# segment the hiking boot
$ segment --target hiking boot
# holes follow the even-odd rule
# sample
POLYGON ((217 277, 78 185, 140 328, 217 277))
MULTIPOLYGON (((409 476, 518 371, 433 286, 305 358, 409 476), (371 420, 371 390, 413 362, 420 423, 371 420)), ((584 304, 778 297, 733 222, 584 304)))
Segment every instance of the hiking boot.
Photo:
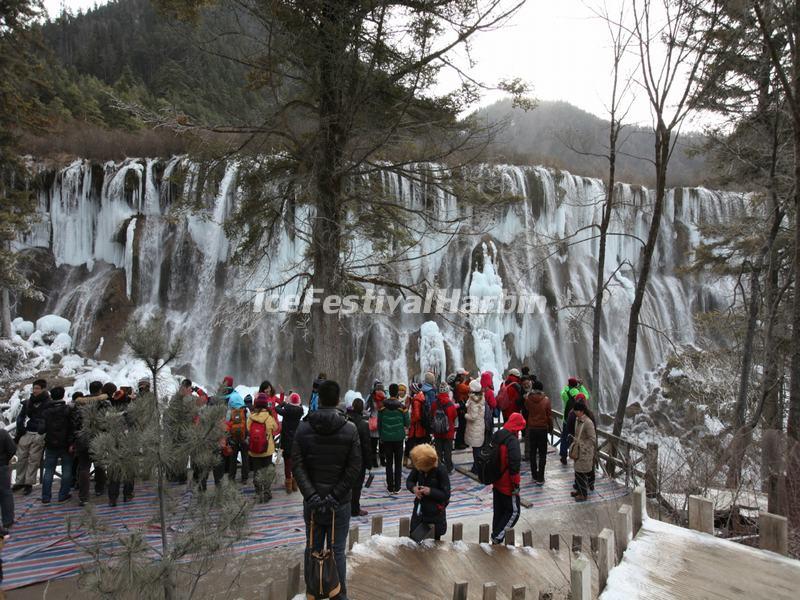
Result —
POLYGON ((59 503, 63 503, 68 501, 72 498, 72 494, 68 494, 64 499, 59 499, 58 501, 59 503))
POLYGON ((575 501, 578 502, 583 502, 587 501, 587 497, 582 495, 576 495, 575 497, 575 501))
POLYGON ((292 478, 292 489, 294 492, 299 491, 298 485, 296 479, 292 478))
POLYGON ((285 489, 287 493, 288 494, 292 493, 293 489, 293 479, 288 477, 285 481, 285 489))
POLYGON ((577 491, 573 491, 569 494, 573 497, 577 497, 579 494, 579 492, 577 491))
POLYGON ((23 494, 26 496, 31 494, 32 492, 33 486, 31 485, 25 485, 24 488, 23 494))
POLYGON ((25 484, 21 483, 17 483, 12 486, 12 492, 15 492, 23 489, 26 487, 25 484))
POLYGON ((87 501, 85 500, 79 500, 79 506, 81 507, 85 507, 87 505, 87 501))
POLYGON ((117 500, 115 499, 113 500, 109 500, 108 505, 110 507, 116 507, 117 505, 117 500))
POLYGON ((129 502, 134 498, 134 494, 133 494, 126 496, 127 495, 123 495, 123 503, 125 503, 129 502))
POLYGON ((565 456, 561 456, 560 461, 562 465, 567 465, 567 459, 565 456))
POLYGON ((41 503, 43 504, 47 504, 51 503, 51 500, 49 499, 43 499, 45 498, 41 499, 41 503))

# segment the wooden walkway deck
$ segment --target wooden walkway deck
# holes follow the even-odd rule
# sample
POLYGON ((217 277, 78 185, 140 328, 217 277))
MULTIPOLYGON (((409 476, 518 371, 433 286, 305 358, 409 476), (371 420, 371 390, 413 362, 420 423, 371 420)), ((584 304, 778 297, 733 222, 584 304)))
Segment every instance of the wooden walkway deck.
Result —
MULTIPOLYGON (((483 598, 483 584, 489 582, 497 583, 496 599, 512 599, 512 586, 525 586, 527 599, 539 599, 540 592, 551 593, 553 598, 566 598, 570 588, 570 561, 574 558, 569 550, 551 551, 539 548, 492 546, 487 544, 439 542, 426 541, 420 548, 409 539, 377 536, 355 546, 348 558, 348 597, 354 600, 440 600, 453 598, 455 582, 466 582, 468 587, 466 599, 475 600, 483 598)), ((593 573, 593 598, 597 597, 596 568, 593 573)))
POLYGON ((601 600, 797 600, 800 594, 800 562, 775 554, 717 538, 712 535, 678 527, 648 518, 634 539, 630 543, 620 564, 611 570, 606 588, 601 596, 601 600))

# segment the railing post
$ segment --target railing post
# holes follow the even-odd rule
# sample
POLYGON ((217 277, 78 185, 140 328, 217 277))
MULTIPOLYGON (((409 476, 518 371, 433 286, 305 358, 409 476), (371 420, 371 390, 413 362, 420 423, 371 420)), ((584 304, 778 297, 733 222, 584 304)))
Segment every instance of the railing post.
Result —
POLYGON ((452 595, 453 600, 467 600, 468 582, 456 582, 454 586, 453 597, 452 595))
POLYGON ((286 592, 286 600, 292 600, 295 596, 299 594, 300 588, 300 564, 299 562, 289 567, 288 572, 288 578, 286 592))
POLYGON ((652 442, 647 444, 645 455, 645 487, 646 493, 650 496, 654 495, 658 493, 658 453, 659 449, 657 444, 652 442))
POLYGON ((399 537, 410 537, 410 520, 407 516, 399 519, 399 537))
POLYGON ((689 518, 689 528, 698 531, 710 534, 714 534, 714 509, 712 501, 700 496, 690 496, 688 508, 689 518))
POLYGON ((788 521, 786 517, 763 512, 759 513, 759 540, 761 549, 772 551, 784 555, 788 555, 788 521))
POLYGON ((628 505, 623 505, 617 512, 615 526, 615 537, 617 548, 617 555, 620 559, 627 548, 628 544, 632 537, 632 508, 628 505))
POLYGON ((510 546, 515 546, 515 532, 514 528, 511 528, 506 531, 504 539, 505 545, 510 546))
POLYGON ((512 586, 511 600, 525 600, 526 596, 526 592, 527 588, 523 585, 516 586, 512 586))
POLYGON ((349 531, 348 542, 348 549, 352 550, 353 545, 359 542, 359 527, 357 524, 351 526, 349 531))
POLYGON ((643 521, 647 514, 646 507, 646 500, 647 496, 646 492, 646 488, 642 486, 639 486, 633 490, 633 532, 634 537, 642 527, 643 521))
POLYGON ((616 565, 616 554, 615 539, 614 532, 610 529, 606 528, 601 531, 598 537, 598 545, 597 560, 599 572, 598 576, 599 582, 599 591, 602 592, 605 588, 610 570, 616 565))
POLYGON ((591 570, 589 562, 585 557, 581 555, 572 561, 570 576, 571 600, 591 600, 592 589, 591 582, 591 570))
POLYGON ((371 535, 381 535, 383 532, 383 516, 373 516, 372 520, 371 531, 371 535))
POLYGON ((582 536, 573 534, 572 539, 572 543, 571 548, 573 553, 580 553, 582 550, 582 536))
POLYGON ((452 541, 455 542, 462 541, 463 537, 463 523, 454 523, 452 527, 452 541))
POLYGON ((560 536, 557 534, 550 534, 549 539, 549 546, 550 550, 559 551, 560 543, 560 536))
POLYGON ((483 600, 496 600, 497 588, 496 583, 492 582, 488 582, 483 584, 483 600))
POLYGON ((490 539, 490 529, 488 524, 481 524, 479 527, 479 543, 489 543, 490 539))
POLYGON ((527 530, 523 532, 523 546, 526 547, 532 547, 533 545, 533 539, 532 532, 531 530, 527 530))

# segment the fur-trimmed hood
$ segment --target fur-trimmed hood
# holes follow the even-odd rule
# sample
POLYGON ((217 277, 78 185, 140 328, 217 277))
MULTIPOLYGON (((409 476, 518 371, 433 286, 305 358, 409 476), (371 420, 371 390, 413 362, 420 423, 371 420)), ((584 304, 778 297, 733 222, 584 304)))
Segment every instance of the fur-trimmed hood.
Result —
POLYGON ((429 444, 421 444, 414 447, 411 451, 410 455, 413 466, 419 471, 426 473, 434 469, 438 466, 438 457, 435 448, 429 444))

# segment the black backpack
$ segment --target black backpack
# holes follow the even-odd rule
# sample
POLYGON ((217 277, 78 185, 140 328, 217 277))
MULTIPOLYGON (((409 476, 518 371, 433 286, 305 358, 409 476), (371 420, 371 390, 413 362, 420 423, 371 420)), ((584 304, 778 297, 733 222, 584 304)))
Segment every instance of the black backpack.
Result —
POLYGON ((510 438, 511 433, 504 429, 500 429, 492 438, 489 444, 483 446, 475 462, 475 472, 480 482, 487 485, 495 483, 503 474, 505 469, 501 470, 500 465, 500 453, 499 448, 510 438))
POLYGON ((434 434, 448 434, 450 427, 450 422, 447 414, 444 409, 450 407, 449 403, 446 405, 438 404, 437 409, 433 417, 432 424, 432 430, 434 434))

